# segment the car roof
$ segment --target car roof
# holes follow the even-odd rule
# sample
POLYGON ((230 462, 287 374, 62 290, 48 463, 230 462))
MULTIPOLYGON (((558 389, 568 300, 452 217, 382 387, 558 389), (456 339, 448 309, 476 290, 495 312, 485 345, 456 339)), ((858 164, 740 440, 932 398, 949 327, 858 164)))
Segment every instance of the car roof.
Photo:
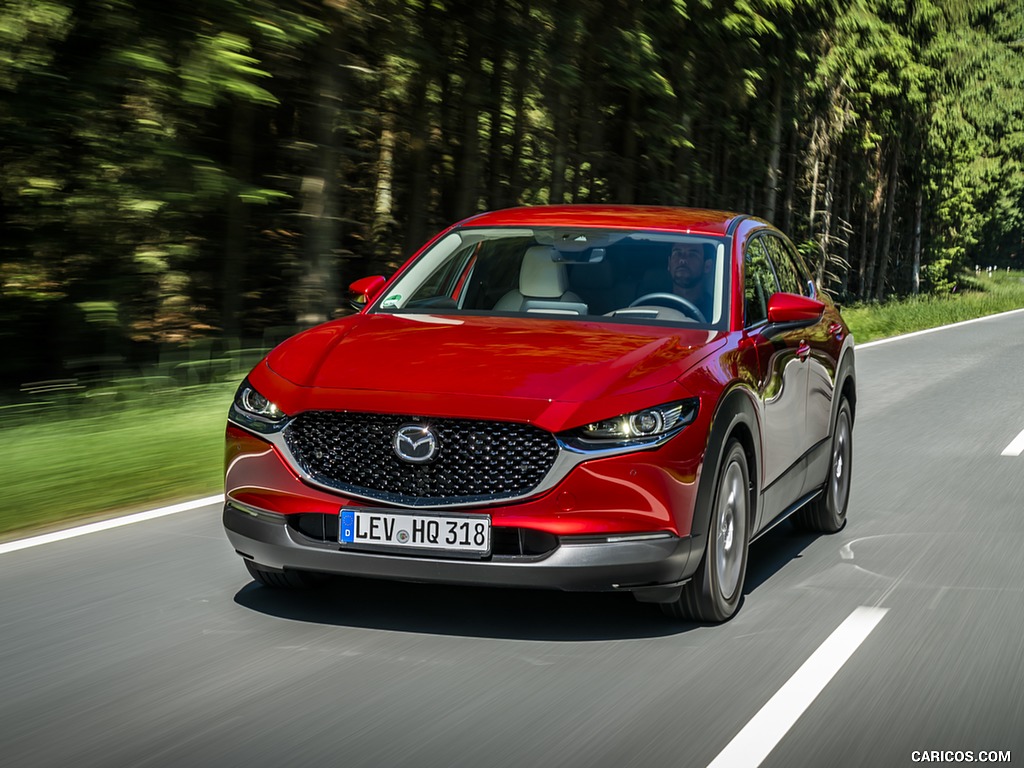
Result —
POLYGON ((734 221, 745 217, 738 213, 703 209, 662 206, 616 205, 554 205, 519 207, 484 213, 463 220, 458 226, 525 226, 592 227, 670 231, 683 231, 714 235, 726 235, 734 221))

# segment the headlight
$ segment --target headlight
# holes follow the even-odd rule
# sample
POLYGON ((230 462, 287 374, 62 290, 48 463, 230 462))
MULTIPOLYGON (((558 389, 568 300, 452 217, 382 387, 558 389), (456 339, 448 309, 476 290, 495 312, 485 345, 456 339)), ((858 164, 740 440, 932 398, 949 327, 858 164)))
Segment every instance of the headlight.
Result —
POLYGON ((695 398, 670 403, 592 423, 565 433, 561 437, 571 447, 581 450, 596 450, 613 447, 642 447, 651 445, 673 435, 695 419, 699 408, 699 401, 695 398))
POLYGON ((274 432, 281 428, 287 419, 286 414, 276 405, 252 387, 247 380, 243 380, 237 391, 228 417, 235 421, 258 432, 274 432))

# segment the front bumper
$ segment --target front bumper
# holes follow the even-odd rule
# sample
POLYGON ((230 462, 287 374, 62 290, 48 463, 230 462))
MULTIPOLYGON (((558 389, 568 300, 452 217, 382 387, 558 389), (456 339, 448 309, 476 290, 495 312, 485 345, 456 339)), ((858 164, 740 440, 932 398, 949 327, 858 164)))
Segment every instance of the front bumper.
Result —
POLYGON ((336 544, 309 539, 288 525, 284 515, 256 510, 244 511, 229 503, 224 508, 223 521, 229 541, 241 556, 265 568, 299 570, 402 581, 583 591, 629 591, 658 602, 689 579, 699 562, 702 551, 694 548, 690 537, 608 542, 589 538, 575 542, 572 537, 562 537, 557 547, 544 556, 493 556, 486 560, 459 560, 349 551, 336 544))

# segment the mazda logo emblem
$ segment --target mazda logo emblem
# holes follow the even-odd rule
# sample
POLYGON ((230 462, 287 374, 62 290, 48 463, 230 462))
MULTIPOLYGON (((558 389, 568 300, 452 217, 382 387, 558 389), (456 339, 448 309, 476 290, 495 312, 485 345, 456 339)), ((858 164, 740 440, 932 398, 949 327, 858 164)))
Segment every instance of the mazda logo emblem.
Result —
POLYGON ((409 424, 401 426, 396 432, 393 443, 395 454, 403 461, 420 464, 430 462, 435 458, 439 445, 437 438, 428 426, 417 424, 409 424))

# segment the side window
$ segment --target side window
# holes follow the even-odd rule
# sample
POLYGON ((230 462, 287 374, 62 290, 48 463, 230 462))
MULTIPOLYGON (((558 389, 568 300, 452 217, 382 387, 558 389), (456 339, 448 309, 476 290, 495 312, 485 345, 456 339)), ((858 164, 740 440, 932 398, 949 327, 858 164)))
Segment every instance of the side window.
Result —
POLYGON ((780 238, 774 235, 766 235, 765 239, 768 245, 770 257, 774 265, 782 291, 807 296, 813 295, 811 278, 799 257, 791 247, 780 238))
POLYGON ((763 236, 759 237, 748 243, 745 256, 744 283, 745 309, 745 326, 749 327, 767 320, 767 306, 769 297, 779 290, 770 262, 763 236))

